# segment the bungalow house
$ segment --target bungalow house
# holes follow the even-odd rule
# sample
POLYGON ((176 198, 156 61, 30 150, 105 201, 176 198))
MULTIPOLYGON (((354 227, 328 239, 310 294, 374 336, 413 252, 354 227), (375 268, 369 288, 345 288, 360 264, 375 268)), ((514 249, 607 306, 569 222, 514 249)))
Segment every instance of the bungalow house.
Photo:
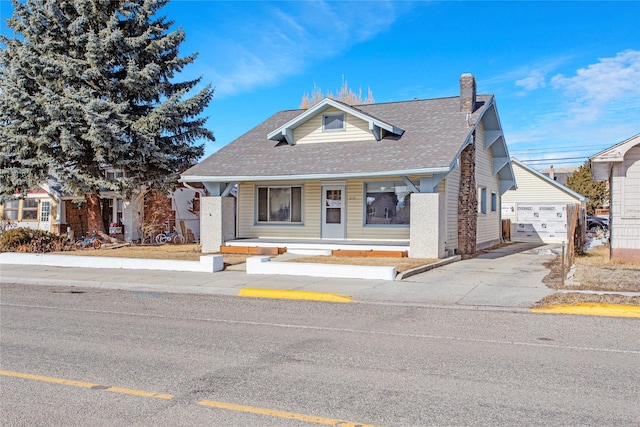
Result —
POLYGON ((608 181, 610 198, 610 255, 613 260, 640 262, 640 133, 596 154, 589 159, 593 178, 598 181, 608 181))
POLYGON ((203 252, 216 252, 221 247, 236 239, 292 242, 298 240, 329 243, 380 245, 386 243, 405 245, 411 257, 442 258, 453 253, 468 254, 500 242, 501 237, 500 196, 515 185, 513 173, 494 97, 490 95, 476 95, 476 80, 470 73, 460 77, 460 95, 455 97, 360 105, 350 105, 327 98, 308 109, 280 111, 182 174, 180 180, 188 185, 198 183, 208 191, 201 203, 201 241, 203 252), (237 200, 227 197, 233 188, 237 188, 237 200))
POLYGON ((512 166, 515 178, 517 189, 508 190, 502 197, 502 219, 510 219, 510 237, 512 241, 550 243, 560 243, 569 241, 569 220, 567 210, 567 205, 576 205, 577 209, 582 209, 582 217, 584 217, 584 211, 587 198, 566 187, 559 182, 539 171, 512 157, 512 166))

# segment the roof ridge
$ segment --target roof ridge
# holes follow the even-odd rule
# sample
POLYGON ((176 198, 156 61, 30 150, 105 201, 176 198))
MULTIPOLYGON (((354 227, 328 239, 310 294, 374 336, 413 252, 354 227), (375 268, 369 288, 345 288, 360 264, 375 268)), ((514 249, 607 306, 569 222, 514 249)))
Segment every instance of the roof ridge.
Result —
MULTIPOLYGON (((331 98, 335 101, 345 105, 349 107, 354 108, 360 109, 360 107, 364 107, 380 105, 399 104, 403 103, 422 102, 443 100, 450 99, 461 98, 457 95, 455 96, 447 96, 432 98, 425 98, 421 99, 417 98, 404 100, 395 101, 377 102, 370 104, 365 103, 363 104, 348 104, 338 100, 331 98)), ((305 111, 314 106, 308 108, 286 109, 280 110, 277 112, 284 112, 305 111)), ((482 97, 491 97, 495 95, 491 94, 478 94, 475 96, 482 97)))

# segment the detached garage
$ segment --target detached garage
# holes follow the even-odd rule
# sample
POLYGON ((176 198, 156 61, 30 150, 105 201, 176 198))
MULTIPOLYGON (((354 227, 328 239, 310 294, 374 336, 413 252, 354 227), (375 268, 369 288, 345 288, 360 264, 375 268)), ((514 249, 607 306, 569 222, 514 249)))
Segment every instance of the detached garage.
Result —
POLYGON ((510 237, 512 241, 550 243, 560 243, 568 241, 568 219, 567 205, 585 206, 587 198, 562 185, 512 157, 512 163, 517 189, 506 191, 502 197, 502 220, 509 219, 511 223, 510 237))

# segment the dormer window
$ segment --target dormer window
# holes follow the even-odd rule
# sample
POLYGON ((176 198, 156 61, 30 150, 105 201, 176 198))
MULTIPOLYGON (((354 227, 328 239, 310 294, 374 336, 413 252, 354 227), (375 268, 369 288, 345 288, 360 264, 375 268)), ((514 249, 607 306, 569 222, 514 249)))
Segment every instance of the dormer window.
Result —
POLYGON ((323 132, 337 131, 341 131, 345 129, 345 119, 344 114, 327 114, 323 116, 323 132))

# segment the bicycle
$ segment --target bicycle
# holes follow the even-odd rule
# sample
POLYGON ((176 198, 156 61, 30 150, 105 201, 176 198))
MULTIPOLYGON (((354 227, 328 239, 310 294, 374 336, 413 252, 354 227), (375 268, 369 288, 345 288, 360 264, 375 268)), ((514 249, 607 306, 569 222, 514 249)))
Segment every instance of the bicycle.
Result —
POLYGON ((165 234, 166 233, 161 233, 156 236, 155 241, 160 244, 164 243, 168 243, 170 242, 176 244, 181 244, 185 242, 185 238, 174 228, 173 232, 165 234))
POLYGON ((77 240, 76 239, 75 245, 77 249, 82 249, 92 247, 95 249, 100 249, 102 244, 102 242, 95 236, 96 232, 94 232, 92 237, 91 238, 81 237, 77 240))

